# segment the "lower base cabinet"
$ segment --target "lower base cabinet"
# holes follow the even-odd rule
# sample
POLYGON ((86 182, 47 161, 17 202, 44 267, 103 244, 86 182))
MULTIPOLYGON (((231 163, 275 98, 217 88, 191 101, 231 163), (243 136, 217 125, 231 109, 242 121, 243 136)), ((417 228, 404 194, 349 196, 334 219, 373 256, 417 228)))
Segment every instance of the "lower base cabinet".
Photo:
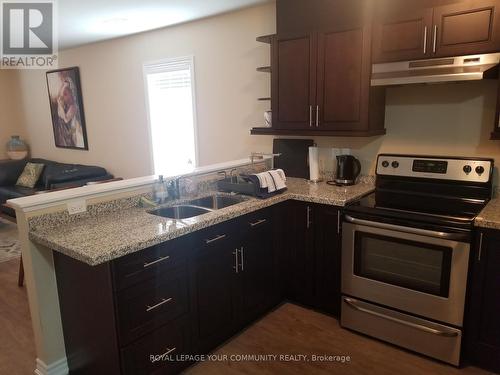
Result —
POLYGON ((71 374, 94 374, 159 375, 178 373, 193 363, 185 360, 190 355, 207 353, 285 300, 290 300, 337 315, 340 291, 338 224, 339 212, 337 208, 293 201, 288 201, 196 232, 97 266, 92 267, 54 251, 54 258, 68 363, 71 374))
POLYGON ((483 230, 478 233, 475 246, 472 252, 468 307, 466 314, 465 338, 466 358, 475 365, 482 368, 500 373, 500 231, 488 230, 483 230))

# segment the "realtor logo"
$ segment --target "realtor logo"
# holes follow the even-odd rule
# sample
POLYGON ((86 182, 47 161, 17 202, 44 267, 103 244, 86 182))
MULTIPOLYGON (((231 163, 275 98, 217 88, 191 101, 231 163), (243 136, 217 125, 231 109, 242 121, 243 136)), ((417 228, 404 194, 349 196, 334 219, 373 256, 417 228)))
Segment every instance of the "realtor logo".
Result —
POLYGON ((2 54, 0 62, 2 68, 13 69, 41 69, 54 68, 57 60, 56 50, 54 3, 51 1, 35 1, 30 2, 6 1, 1 1, 1 19, 2 23, 1 28, 2 54))

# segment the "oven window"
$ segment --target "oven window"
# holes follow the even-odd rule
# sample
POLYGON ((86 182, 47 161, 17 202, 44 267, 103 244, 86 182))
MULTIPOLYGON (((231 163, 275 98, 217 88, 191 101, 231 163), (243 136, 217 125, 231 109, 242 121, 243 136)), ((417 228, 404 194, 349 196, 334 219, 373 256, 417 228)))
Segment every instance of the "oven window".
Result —
POLYGON ((451 259, 452 249, 447 247, 406 240, 357 231, 355 237, 354 273, 359 276, 410 289, 448 298, 451 267, 451 259))

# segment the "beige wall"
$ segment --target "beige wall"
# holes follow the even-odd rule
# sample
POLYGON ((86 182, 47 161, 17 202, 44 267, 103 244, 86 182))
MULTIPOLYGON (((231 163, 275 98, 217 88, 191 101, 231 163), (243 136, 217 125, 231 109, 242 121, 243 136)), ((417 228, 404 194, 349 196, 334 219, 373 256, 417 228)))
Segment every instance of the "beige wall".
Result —
MULTIPOLYGON (((364 169, 363 173, 374 172, 376 154, 384 152, 438 155, 492 157, 496 159, 496 164, 500 166, 500 141, 490 141, 489 137, 493 127, 495 115, 495 103, 497 95, 497 81, 479 81, 455 84, 403 86, 387 89, 386 114, 386 123, 387 135, 365 139, 329 138, 316 138, 318 146, 337 147, 353 147, 353 154, 361 159, 364 169)), ((495 178, 498 186, 498 173, 495 178)))
POLYGON ((0 70, 0 159, 6 158, 6 149, 5 145, 12 135, 19 135, 24 138, 26 134, 21 118, 21 107, 19 86, 16 79, 16 72, 11 70, 0 70))
POLYGON ((275 33, 275 5, 271 4, 248 9, 156 31, 64 51, 60 53, 59 67, 80 66, 81 77, 89 146, 89 151, 57 149, 54 145, 44 72, 36 71, 20 72, 19 81, 23 98, 25 121, 34 155, 60 161, 102 165, 118 176, 131 177, 146 175, 152 173, 147 125, 142 67, 145 62, 171 57, 194 55, 195 59, 197 108, 200 166, 247 157, 251 151, 270 151, 270 140, 249 136, 249 127, 263 123, 263 113, 270 104, 257 102, 256 97, 269 95, 270 75, 256 72, 255 67, 269 64, 269 47, 255 41, 256 36, 275 33))
MULTIPOLYGON (((168 57, 195 55, 200 164, 205 165, 245 157, 252 151, 270 151, 272 136, 249 136, 249 128, 263 123, 263 111, 267 109, 268 103, 258 103, 255 98, 269 94, 269 75, 255 72, 255 67, 269 63, 269 47, 255 42, 255 36, 275 32, 275 5, 271 4, 148 33, 87 46, 62 52, 60 66, 80 66, 90 152, 55 149, 51 128, 44 72, 21 72, 20 83, 24 106, 25 122, 34 155, 64 161, 104 165, 117 175, 131 177, 149 174, 151 170, 142 71, 142 63, 168 57)), ((374 159, 379 152, 391 152, 494 157, 500 165, 500 141, 489 141, 489 133, 493 127, 496 95, 496 81, 482 81, 473 83, 411 86, 391 88, 387 92, 386 123, 387 135, 365 139, 353 138, 315 138, 318 145, 328 147, 353 147, 353 153, 363 160, 364 173, 373 172, 374 159)))

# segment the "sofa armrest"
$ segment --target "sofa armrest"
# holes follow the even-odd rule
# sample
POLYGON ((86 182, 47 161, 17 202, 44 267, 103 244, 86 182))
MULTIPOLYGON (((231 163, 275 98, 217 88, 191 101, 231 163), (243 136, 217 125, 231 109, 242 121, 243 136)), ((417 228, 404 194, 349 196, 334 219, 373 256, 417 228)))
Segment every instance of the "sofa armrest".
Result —
POLYGON ((0 163, 0 186, 11 186, 16 184, 17 180, 23 171, 26 165, 27 160, 16 160, 12 161, 6 161, 0 163))

